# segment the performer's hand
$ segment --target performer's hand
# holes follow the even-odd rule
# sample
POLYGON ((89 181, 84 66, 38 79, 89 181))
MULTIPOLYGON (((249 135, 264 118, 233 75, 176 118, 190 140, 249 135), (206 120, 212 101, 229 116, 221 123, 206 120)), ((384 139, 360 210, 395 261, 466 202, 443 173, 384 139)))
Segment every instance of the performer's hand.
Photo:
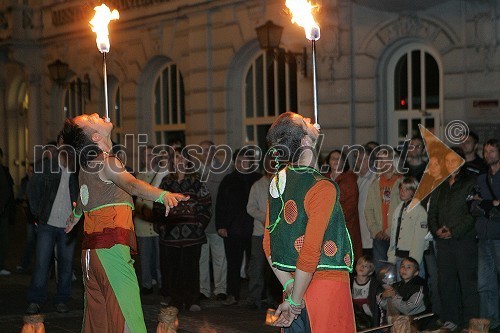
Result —
POLYGON ((273 326, 283 327, 288 327, 292 324, 293 320, 297 318, 297 314, 293 314, 291 306, 290 303, 286 301, 282 302, 284 303, 281 303, 275 313, 275 315, 279 318, 274 322, 273 326))
POLYGON ((439 238, 444 239, 450 239, 451 237, 451 232, 446 226, 442 226, 442 227, 438 229, 436 233, 439 238))
POLYGON ((185 201, 189 200, 189 196, 178 193, 167 192, 164 196, 163 199, 166 210, 165 211, 165 216, 167 216, 171 208, 175 207, 177 206, 179 201, 185 201))
POLYGON ((219 229, 217 231, 219 235, 220 236, 224 238, 227 238, 228 236, 228 234, 227 229, 223 228, 219 229))
MULTIPOLYGON (((78 222, 79 222, 80 218, 76 218, 72 212, 68 218, 66 222, 65 233, 69 233, 78 222)), ((76 206, 76 202, 75 202, 72 203, 74 209, 76 206)))
POLYGON ((388 285, 385 285, 383 286, 384 290, 382 294, 382 297, 385 298, 390 298, 394 296, 395 296, 396 292, 393 287, 388 285))

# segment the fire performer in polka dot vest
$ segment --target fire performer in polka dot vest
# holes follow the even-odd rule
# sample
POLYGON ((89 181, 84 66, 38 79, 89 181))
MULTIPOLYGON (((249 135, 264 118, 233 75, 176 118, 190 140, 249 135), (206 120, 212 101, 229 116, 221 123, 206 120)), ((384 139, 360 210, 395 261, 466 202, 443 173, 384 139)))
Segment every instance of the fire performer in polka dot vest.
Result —
POLYGON ((283 286, 284 300, 277 310, 274 325, 282 327, 285 333, 322 332, 350 333, 355 332, 355 327, 348 273, 352 272, 354 259, 350 237, 345 224, 345 219, 339 201, 339 189, 336 183, 321 175, 317 169, 317 158, 316 145, 320 136, 319 131, 307 119, 296 113, 288 112, 279 116, 268 132, 267 139, 278 165, 276 174, 270 183, 266 228, 264 239, 264 249, 269 262, 275 274, 283 286))

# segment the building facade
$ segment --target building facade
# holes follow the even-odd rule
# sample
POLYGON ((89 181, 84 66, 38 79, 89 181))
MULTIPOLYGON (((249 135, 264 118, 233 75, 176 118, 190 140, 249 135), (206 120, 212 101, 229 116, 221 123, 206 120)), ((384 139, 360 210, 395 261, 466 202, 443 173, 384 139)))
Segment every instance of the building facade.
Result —
MULTIPOLYGON (((278 113, 290 110, 309 116, 313 115, 311 48, 302 28, 292 23, 283 0, 107 0, 105 4, 120 11, 120 19, 109 24, 111 47, 107 57, 108 104, 110 116, 115 125, 114 140, 127 146, 127 150, 138 143, 163 144, 178 142, 190 145, 206 139, 235 148, 247 144, 263 145, 266 131, 278 113), (279 49, 265 51, 259 45, 255 29, 270 20, 283 28, 279 49)), ((500 133, 500 60, 498 46, 500 39, 500 0, 447 1, 443 0, 321 0, 315 16, 321 28, 321 37, 317 44, 319 122, 325 135, 323 150, 374 140, 393 145, 417 133, 419 123, 444 140, 451 121, 462 120, 485 140, 500 133)), ((95 36, 88 23, 101 1, 62 0, 5 0, 0 6, 0 143, 17 184, 24 174, 26 162, 34 160, 33 147, 54 140, 65 119, 81 113, 104 113, 103 57, 96 47, 95 36), (68 65, 63 77, 58 77, 48 69, 57 62, 68 65)))

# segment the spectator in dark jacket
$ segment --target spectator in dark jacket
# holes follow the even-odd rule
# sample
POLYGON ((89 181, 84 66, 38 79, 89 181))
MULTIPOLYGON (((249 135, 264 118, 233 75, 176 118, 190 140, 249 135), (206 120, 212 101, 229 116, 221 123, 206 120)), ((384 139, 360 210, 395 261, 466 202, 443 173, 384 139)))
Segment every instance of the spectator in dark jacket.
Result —
POLYGON ((451 175, 440 185, 435 189, 431 196, 428 214, 428 226, 433 234, 437 249, 437 262, 439 273, 438 284, 442 309, 440 314, 441 320, 445 323, 443 327, 452 331, 468 327, 469 319, 479 316, 479 297, 477 289, 478 251, 474 219, 469 212, 467 200, 476 184, 476 178, 466 172, 462 172, 460 167, 464 160, 463 150, 455 147, 453 152, 449 152, 445 157, 445 163, 447 170, 451 175), (460 287, 460 296, 457 292, 458 283, 460 287))
POLYGON ((465 157, 465 163, 462 168, 465 171, 472 175, 476 176, 487 172, 488 166, 485 162, 477 153, 478 146, 479 142, 479 136, 474 132, 470 131, 466 140, 461 143, 459 147, 463 150, 465 157))
POLYGON ((407 315, 420 315, 429 311, 428 290, 425 280, 419 276, 419 263, 413 257, 406 257, 402 260, 399 271, 401 280, 389 286, 389 285, 384 286, 384 291, 381 295, 381 306, 388 309, 389 315, 396 315, 400 314, 407 315))
POLYGON ((246 209, 251 188, 254 182, 261 178, 261 175, 253 171, 255 167, 251 162, 254 158, 253 151, 248 149, 242 149, 236 151, 233 155, 233 159, 235 166, 235 170, 231 173, 224 177, 220 185, 216 205, 216 227, 220 236, 224 238, 224 242, 227 260, 227 288, 228 296, 224 304, 229 305, 236 304, 240 297, 240 270, 244 253, 245 251, 248 259, 251 252, 251 241, 253 230, 253 218, 248 214, 246 209))
POLYGON ((65 233, 66 222, 72 211, 72 203, 77 201, 78 189, 78 180, 76 175, 74 162, 62 147, 57 154, 42 161, 41 170, 37 169, 30 181, 28 189, 28 201, 33 215, 38 224, 36 247, 36 259, 31 284, 28 291, 28 298, 29 306, 26 312, 30 314, 37 314, 47 298, 47 284, 49 270, 54 253, 54 246, 57 250, 58 287, 54 301, 58 312, 68 312, 67 304, 70 300, 71 292, 72 266, 75 243, 75 231, 69 234, 65 233))
POLYGON ((499 151, 500 145, 499 141, 495 139, 491 139, 484 144, 483 151, 483 155, 486 162, 489 166, 489 171, 483 174, 478 177, 478 183, 480 194, 480 204, 485 214, 477 218, 476 225, 476 230, 478 234, 479 242, 479 254, 478 287, 480 299, 480 317, 490 319, 490 331, 500 327, 500 308, 499 304, 500 298, 499 282, 500 272, 500 155, 499 151))
POLYGON ((187 154, 181 148, 176 148, 174 156, 171 160, 172 166, 170 170, 176 170, 163 178, 159 188, 167 191, 181 193, 189 196, 189 200, 180 202, 177 207, 172 208, 167 218, 165 218, 165 206, 157 203, 154 204, 155 230, 160 236, 160 262, 162 281, 162 295, 171 298, 170 304, 180 309, 185 308, 193 312, 202 310, 199 304, 200 284, 199 263, 202 244, 206 243, 206 236, 204 231, 210 220, 211 212, 211 197, 205 183, 200 181, 200 176, 191 170, 192 165, 187 154))
POLYGON ((8 227, 9 221, 13 207, 10 206, 13 200, 13 181, 7 167, 3 165, 3 152, 0 148, 0 276, 10 275, 12 273, 4 268, 4 264, 8 246, 8 227))

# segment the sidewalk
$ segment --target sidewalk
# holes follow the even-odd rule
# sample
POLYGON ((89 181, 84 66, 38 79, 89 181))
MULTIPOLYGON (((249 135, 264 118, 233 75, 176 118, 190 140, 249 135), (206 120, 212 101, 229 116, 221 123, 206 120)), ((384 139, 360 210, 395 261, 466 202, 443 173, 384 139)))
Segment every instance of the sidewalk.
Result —
MULTIPOLYGON (((278 333, 279 329, 264 325, 265 317, 265 312, 247 309, 244 302, 231 306, 224 306, 218 301, 210 299, 201 302, 202 311, 198 312, 183 311, 179 315, 179 333, 278 333)), ((11 276, 0 276, 0 333, 20 333, 23 323, 23 315, 28 305, 27 300, 27 292, 31 279, 31 275, 15 273, 15 267, 21 256, 25 244, 24 235, 26 226, 23 221, 17 221, 15 225, 10 225, 9 236, 10 246, 6 268, 12 271, 11 276)), ((42 309, 45 319, 45 329, 47 333, 80 332, 83 314, 83 286, 79 264, 80 251, 75 249, 75 261, 74 268, 78 279, 72 284, 72 299, 69 304, 70 312, 63 314, 57 313, 52 302, 56 289, 55 278, 50 278, 49 283, 49 291, 48 302, 42 309)), ((158 313, 159 315, 161 297, 156 293, 142 297, 143 311, 148 332, 156 332, 158 313)), ((242 299, 244 299, 247 292, 247 282, 242 284, 242 299)))

